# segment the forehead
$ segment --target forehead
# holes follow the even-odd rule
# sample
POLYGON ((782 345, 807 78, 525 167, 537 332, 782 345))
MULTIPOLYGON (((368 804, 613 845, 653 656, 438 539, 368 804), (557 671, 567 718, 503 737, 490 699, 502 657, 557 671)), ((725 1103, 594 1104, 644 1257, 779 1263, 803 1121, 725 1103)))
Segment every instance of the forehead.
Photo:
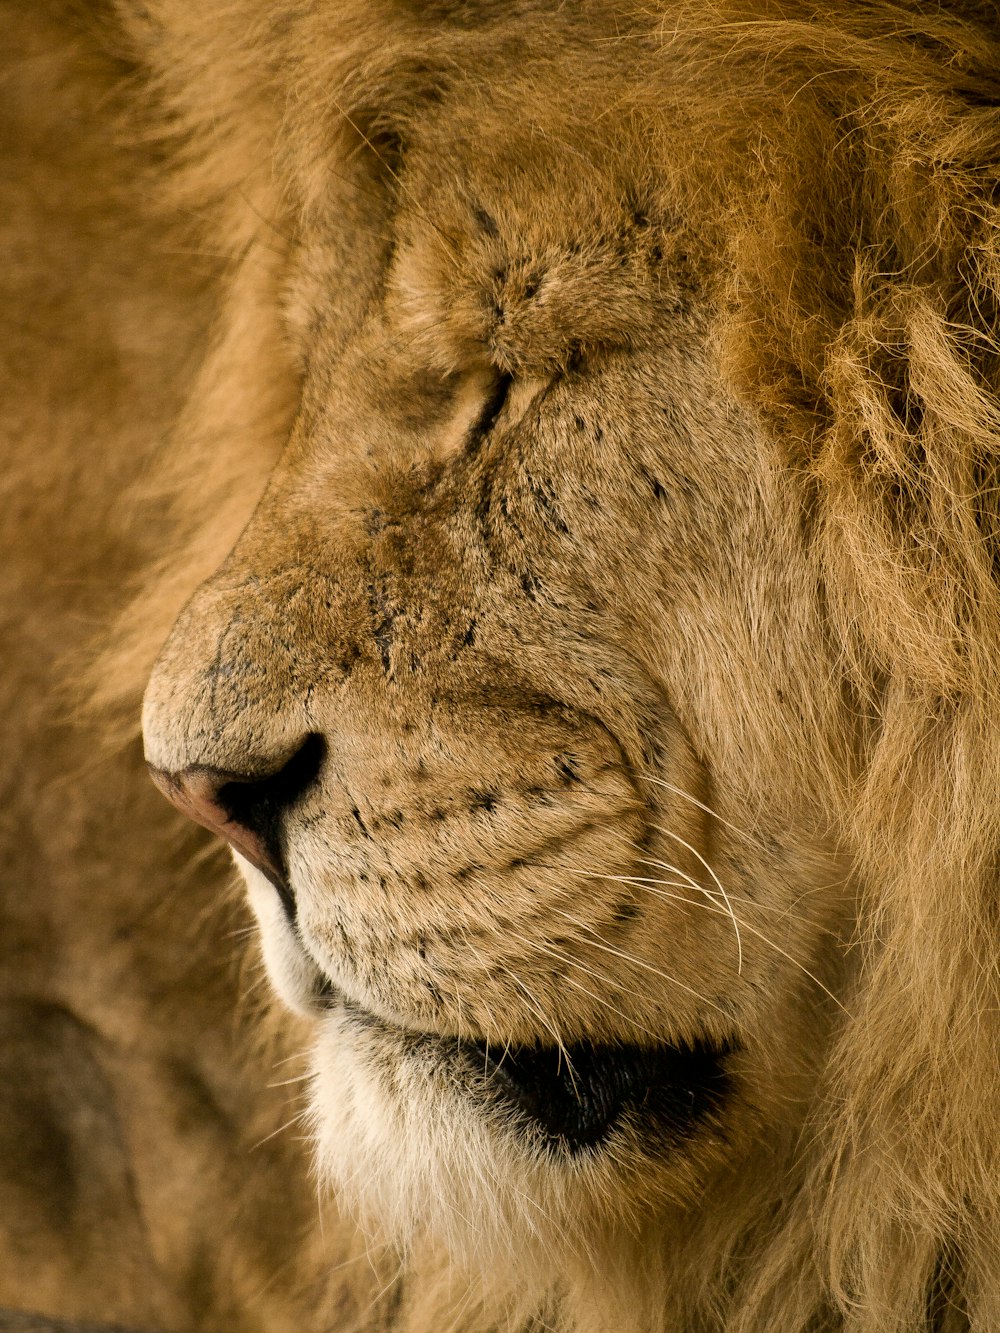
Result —
POLYGON ((637 151, 638 122, 617 112, 608 96, 586 108, 560 104, 550 85, 558 81, 560 67, 546 66, 544 88, 525 73, 492 92, 480 82, 453 87, 448 101, 411 137, 400 169, 395 248, 388 287, 389 305, 399 326, 423 345, 428 360, 449 371, 482 361, 512 375, 551 373, 596 350, 635 345, 651 332, 659 316, 683 308, 691 289, 690 238, 647 151, 637 151))

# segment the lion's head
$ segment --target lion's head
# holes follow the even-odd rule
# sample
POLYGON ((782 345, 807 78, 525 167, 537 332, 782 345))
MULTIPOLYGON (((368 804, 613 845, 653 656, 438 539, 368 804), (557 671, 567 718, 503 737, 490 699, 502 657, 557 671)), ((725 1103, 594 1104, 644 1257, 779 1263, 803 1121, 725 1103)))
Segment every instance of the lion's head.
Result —
MULTIPOLYGON (((579 1328, 829 1328, 859 1301, 863 1328, 920 1328, 940 1289, 983 1311, 996 1296, 981 1244, 994 1225, 992 1074, 979 1052, 997 1024, 984 902, 996 851, 989 685, 996 680, 994 310, 997 156, 989 35, 949 13, 848 5, 822 19, 795 6, 667 7, 642 15, 607 5, 333 13, 292 10, 268 30, 268 85, 251 108, 223 107, 223 131, 267 153, 267 257, 253 307, 237 279, 231 328, 265 308, 281 328, 247 373, 281 380, 297 400, 287 443, 236 546, 187 603, 160 656, 145 697, 144 732, 153 777, 179 806, 230 841, 243 870, 273 985, 316 1028, 312 1104, 321 1173, 400 1243, 424 1236, 579 1328)), ((263 40, 251 24, 237 68, 263 40)))

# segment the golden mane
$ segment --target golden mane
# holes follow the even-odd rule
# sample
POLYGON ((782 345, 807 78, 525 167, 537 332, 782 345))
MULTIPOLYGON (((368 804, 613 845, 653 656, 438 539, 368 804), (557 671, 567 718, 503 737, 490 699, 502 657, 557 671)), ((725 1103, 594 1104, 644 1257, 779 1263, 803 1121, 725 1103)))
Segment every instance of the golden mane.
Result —
MULTIPOLYGON (((646 127, 694 280, 711 284, 726 366, 738 391, 781 435, 789 469, 806 479, 832 634, 843 645, 841 690, 858 717, 855 783, 840 794, 871 889, 855 945, 865 959, 803 1153, 813 1163, 808 1181, 780 1219, 757 1219, 726 1259, 729 1291, 717 1294, 730 1333, 846 1327, 869 1330, 947 1328, 952 1299, 983 1329, 1000 1320, 1000 970, 997 965, 1000 607, 996 575, 1000 518, 1000 346, 1000 30, 993 5, 762 2, 618 7, 634 56, 597 46, 589 68, 602 100, 646 127)), ((237 474, 251 495, 269 461, 245 459, 244 423, 277 448, 292 410, 272 254, 328 181, 322 159, 335 143, 346 207, 374 183, 391 193, 404 166, 406 133, 457 70, 483 67, 570 37, 574 16, 486 6, 487 23, 434 27, 405 5, 349 6, 333 74, 314 52, 283 48, 278 15, 268 40, 242 32, 240 5, 208 10, 164 2, 167 42, 127 14, 137 59, 151 63, 173 169, 170 200, 207 217, 204 231, 234 257, 221 304, 244 312, 219 334, 218 351, 194 393, 196 426, 181 422, 170 467, 135 499, 145 507, 173 506, 177 541, 143 588, 95 672, 100 700, 118 699, 131 722, 149 663, 181 601, 227 548, 246 511, 237 474), (322 121, 291 126, 272 80, 247 104, 257 47, 267 45, 295 61, 300 95, 327 79, 322 121), (235 361, 272 366, 235 422, 225 384, 235 361), (274 180, 255 164, 277 157, 274 180), (209 99, 203 80, 221 80, 209 99)), ((564 130, 586 142, 589 84, 569 95, 564 130)))
POLYGON ((843 689, 855 702, 864 763, 843 799, 853 816, 871 894, 856 944, 866 959, 814 1134, 823 1149, 798 1222, 775 1247, 735 1328, 807 1327, 808 1249, 828 1255, 831 1289, 863 1328, 919 1329, 944 1316, 950 1292, 959 1292, 985 1328, 997 1317, 996 1238, 999 1226, 996 911, 1000 761, 995 716, 1000 680, 1000 609, 996 579, 1000 445, 997 324, 1000 143, 1000 30, 982 6, 782 6, 721 6, 698 40, 695 123, 713 125, 709 141, 725 145, 711 165, 725 185, 717 224, 727 237, 723 290, 727 361, 747 395, 779 423, 792 466, 808 476, 832 622, 844 646, 843 689))

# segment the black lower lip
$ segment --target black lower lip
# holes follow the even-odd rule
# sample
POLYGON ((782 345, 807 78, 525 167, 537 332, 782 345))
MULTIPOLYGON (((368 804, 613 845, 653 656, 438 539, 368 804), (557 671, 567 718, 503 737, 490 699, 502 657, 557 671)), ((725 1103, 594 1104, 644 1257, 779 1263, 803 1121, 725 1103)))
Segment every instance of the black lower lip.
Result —
POLYGON ((582 1041, 560 1049, 542 1046, 501 1049, 481 1043, 462 1043, 467 1059, 475 1063, 496 1098, 512 1110, 547 1147, 575 1154, 600 1147, 627 1116, 636 1122, 643 1135, 657 1137, 674 1146, 720 1109, 730 1090, 730 1078, 725 1065, 733 1045, 698 1043, 687 1046, 658 1046, 600 1045, 582 1041))
POLYGON ((501 1113, 511 1126, 546 1149, 572 1156, 600 1148, 627 1119, 655 1153, 674 1150, 704 1123, 716 1119, 733 1087, 727 1063, 738 1047, 735 1042, 698 1041, 682 1045, 604 1045, 585 1040, 558 1048, 544 1045, 514 1046, 460 1038, 446 1038, 394 1027, 332 990, 326 1004, 349 1015, 354 1022, 391 1034, 401 1042, 401 1054, 427 1059, 447 1073, 450 1082, 501 1113))

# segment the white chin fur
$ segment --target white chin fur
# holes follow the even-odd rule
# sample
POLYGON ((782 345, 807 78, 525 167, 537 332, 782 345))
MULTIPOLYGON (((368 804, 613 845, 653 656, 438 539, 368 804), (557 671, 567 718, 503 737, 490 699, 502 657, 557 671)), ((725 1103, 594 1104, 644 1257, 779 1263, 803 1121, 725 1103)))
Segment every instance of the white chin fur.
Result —
POLYGON ((360 1213, 366 1226, 403 1250, 430 1235, 463 1269, 489 1275, 490 1284, 516 1292, 522 1284, 551 1274, 553 1264, 570 1262, 586 1250, 586 1234, 616 1212, 614 1201, 620 1189, 614 1157, 598 1154, 560 1161, 531 1143, 495 1109, 478 1104, 457 1086, 450 1074, 408 1047, 404 1035, 361 1021, 341 1007, 323 1013, 314 1049, 311 1114, 320 1180, 360 1213))
POLYGON ((308 1017, 315 1017, 317 1010, 315 1001, 323 982, 322 974, 303 948, 287 918, 276 890, 263 874, 233 849, 233 858, 246 884, 249 902, 259 927, 263 960, 273 988, 284 1003, 295 1013, 308 1017))

